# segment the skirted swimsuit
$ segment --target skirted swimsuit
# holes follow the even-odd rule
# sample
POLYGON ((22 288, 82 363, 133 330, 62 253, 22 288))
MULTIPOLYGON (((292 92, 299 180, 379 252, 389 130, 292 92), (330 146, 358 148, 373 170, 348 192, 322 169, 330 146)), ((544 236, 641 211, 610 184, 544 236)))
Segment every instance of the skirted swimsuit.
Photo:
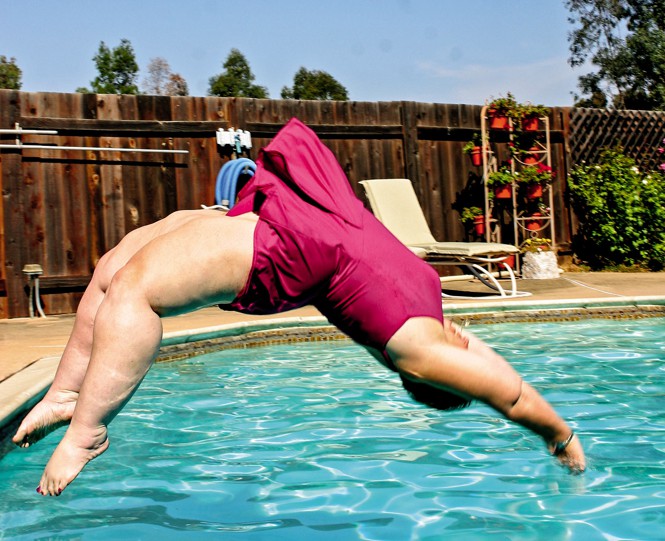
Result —
POLYGON ((239 194, 239 200, 227 215, 232 217, 254 211, 259 217, 254 236, 254 252, 252 269, 245 287, 231 303, 220 307, 250 314, 267 314, 281 312, 312 304, 333 324, 357 342, 384 352, 387 342, 406 321, 413 317, 431 317, 443 322, 440 282, 437 273, 399 241, 369 212, 355 195, 345 174, 332 153, 309 128, 293 118, 260 153, 255 174, 239 194))

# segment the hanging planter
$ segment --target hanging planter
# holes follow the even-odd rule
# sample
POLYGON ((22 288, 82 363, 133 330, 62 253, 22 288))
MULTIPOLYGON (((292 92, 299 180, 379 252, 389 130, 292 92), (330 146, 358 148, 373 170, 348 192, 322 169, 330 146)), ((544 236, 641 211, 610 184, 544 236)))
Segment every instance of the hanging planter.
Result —
POLYGON ((487 187, 492 189, 494 193, 494 197, 498 199, 512 199, 512 189, 514 177, 511 171, 506 167, 502 167, 501 169, 492 172, 487 176, 486 181, 487 187))
POLYGON ((526 195, 528 199, 537 199, 543 196, 543 188, 542 184, 530 184, 526 186, 526 195))
POLYGON ((488 114, 490 122, 489 123, 490 129, 501 130, 507 130, 510 128, 509 117, 495 110, 489 110, 488 114))
POLYGON ((519 104, 519 111, 521 118, 521 126, 524 131, 537 131, 540 127, 540 119, 549 115, 550 109, 542 105, 537 105, 529 103, 519 104))
POLYGON ((473 166, 478 167, 482 165, 482 147, 478 146, 473 148, 469 155, 473 166))
POLYGON ((474 230, 477 236, 481 237, 485 235, 485 216, 481 215, 480 216, 476 216, 473 220, 474 228, 474 230))
POLYGON ((463 153, 469 155, 471 162, 473 166, 478 167, 482 165, 482 138, 480 133, 475 133, 472 139, 464 145, 463 149, 463 153))
POLYGON ((535 117, 527 117, 523 118, 522 123, 522 127, 524 131, 537 131, 539 128, 539 118, 534 116, 535 117))
POLYGON ((518 103, 512 93, 508 92, 505 97, 493 98, 487 106, 489 121, 489 126, 491 129, 502 130, 507 130, 511 128, 509 117, 517 118, 515 116, 518 107, 518 103))
POLYGON ((537 146, 533 146, 528 150, 528 154, 525 155, 523 162, 526 165, 536 165, 540 160, 539 153, 541 149, 537 146))
POLYGON ((483 214, 483 210, 479 207, 474 206, 465 208, 461 212, 461 221, 466 225, 472 225, 476 235, 481 236, 485 235, 485 218, 483 214))
POLYGON ((534 212, 530 218, 526 220, 526 229, 532 231, 538 231, 542 228, 543 222, 541 219, 542 215, 540 212, 534 212))
POLYGON ((498 186, 494 188, 494 197, 497 199, 512 199, 512 185, 506 185, 498 186))
POLYGON ((551 167, 540 163, 533 165, 527 165, 520 170, 516 175, 516 179, 519 184, 523 185, 528 199, 533 199, 542 197, 543 193, 543 187, 550 185, 555 177, 555 174, 551 167))

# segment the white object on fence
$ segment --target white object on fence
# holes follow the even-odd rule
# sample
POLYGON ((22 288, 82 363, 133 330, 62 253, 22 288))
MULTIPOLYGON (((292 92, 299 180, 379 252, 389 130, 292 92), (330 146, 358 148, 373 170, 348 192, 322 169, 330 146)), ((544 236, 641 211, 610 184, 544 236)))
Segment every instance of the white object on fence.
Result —
POLYGON ((57 130, 27 130, 20 127, 17 122, 14 129, 0 129, 0 134, 16 134, 16 141, 12 144, 0 144, 0 149, 37 150, 51 150, 62 151, 79 150, 125 152, 150 153, 177 154, 188 154, 189 150, 157 149, 147 149, 114 147, 94 147, 72 146, 44 145, 37 144, 23 143, 19 136, 24 134, 43 135, 58 135, 57 130))
POLYGON ((251 134, 249 131, 241 130, 235 130, 232 128, 225 130, 220 128, 216 133, 217 144, 221 146, 226 146, 237 147, 237 145, 245 149, 252 149, 251 134))

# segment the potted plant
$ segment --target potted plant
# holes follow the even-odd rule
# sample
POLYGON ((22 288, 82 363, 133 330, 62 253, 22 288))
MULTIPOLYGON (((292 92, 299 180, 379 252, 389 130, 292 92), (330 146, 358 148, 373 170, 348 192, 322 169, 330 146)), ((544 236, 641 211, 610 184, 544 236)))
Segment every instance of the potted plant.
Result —
POLYGON ((525 222, 526 229, 533 232, 537 232, 541 230, 543 225, 542 216, 540 212, 537 211, 532 213, 530 217, 525 222))
POLYGON ((473 223, 474 228, 475 232, 478 236, 483 236, 485 233, 485 218, 483 214, 483 210, 481 208, 474 206, 470 207, 467 207, 462 210, 461 217, 461 221, 464 223, 473 223))
POLYGON ((527 198, 531 199, 535 199, 542 196, 542 191, 544 186, 551 184, 555 176, 554 172, 550 166, 540 163, 535 164, 523 168, 520 172, 516 174, 516 181, 526 186, 527 198))
POLYGON ((543 161, 546 156, 545 148, 537 139, 533 132, 519 131, 514 134, 513 140, 509 144, 511 154, 515 160, 524 165, 534 165, 543 161))
POLYGON ((508 199, 512 197, 512 186, 514 179, 512 172, 506 167, 499 168, 499 170, 492 172, 487 176, 486 181, 487 187, 494 189, 494 196, 499 199, 508 199))
POLYGON ((526 103, 519 106, 521 114, 521 124, 524 131, 538 131, 540 118, 549 115, 550 109, 542 105, 535 105, 530 103, 526 103))
POLYGON ((551 239, 538 237, 535 237, 526 239, 520 246, 521 253, 533 252, 537 252, 550 251, 552 243, 551 239))
POLYGON ((522 270, 522 277, 526 279, 544 279, 559 278, 559 272, 557 258, 555 253, 552 249, 552 240, 545 238, 533 237, 524 241, 521 246, 521 251, 524 255, 522 270))
POLYGON ((512 93, 508 92, 505 97, 492 98, 488 105, 488 114, 490 121, 490 128, 495 129, 509 129, 510 125, 509 118, 515 118, 519 107, 517 102, 512 93))
POLYGON ((482 165, 482 137, 480 133, 475 133, 470 141, 465 144, 463 148, 463 153, 467 154, 470 158, 473 166, 477 167, 482 165))
POLYGON ((544 147, 540 146, 538 143, 534 142, 534 144, 525 150, 521 151, 521 162, 526 165, 535 165, 543 161, 546 157, 546 151, 544 151, 544 147))

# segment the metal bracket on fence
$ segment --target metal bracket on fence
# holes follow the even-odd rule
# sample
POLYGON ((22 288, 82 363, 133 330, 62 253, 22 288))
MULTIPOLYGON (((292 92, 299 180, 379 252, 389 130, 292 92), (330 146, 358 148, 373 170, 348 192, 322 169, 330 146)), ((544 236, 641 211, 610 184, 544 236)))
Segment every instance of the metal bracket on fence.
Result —
POLYGON ((16 140, 14 144, 0 144, 0 149, 16 149, 21 150, 25 149, 52 150, 72 150, 95 151, 131 152, 146 153, 183 154, 188 154, 189 150, 155 149, 125 148, 121 147, 95 147, 73 146, 44 145, 25 143, 21 140, 21 135, 25 134, 42 135, 58 135, 57 130, 39 130, 23 129, 17 122, 14 129, 0 129, 0 134, 16 134, 16 140))
POLYGON ((252 148, 251 135, 249 131, 245 131, 240 129, 236 130, 232 128, 225 130, 220 128, 216 133, 217 144, 222 147, 227 146, 234 148, 237 155, 240 156, 243 149, 248 150, 252 148))
POLYGON ((29 311, 30 318, 34 318, 34 306, 36 305, 38 312, 41 317, 46 317, 41 304, 39 288, 39 278, 43 273, 42 267, 38 264, 26 264, 21 271, 28 277, 30 282, 29 311))

